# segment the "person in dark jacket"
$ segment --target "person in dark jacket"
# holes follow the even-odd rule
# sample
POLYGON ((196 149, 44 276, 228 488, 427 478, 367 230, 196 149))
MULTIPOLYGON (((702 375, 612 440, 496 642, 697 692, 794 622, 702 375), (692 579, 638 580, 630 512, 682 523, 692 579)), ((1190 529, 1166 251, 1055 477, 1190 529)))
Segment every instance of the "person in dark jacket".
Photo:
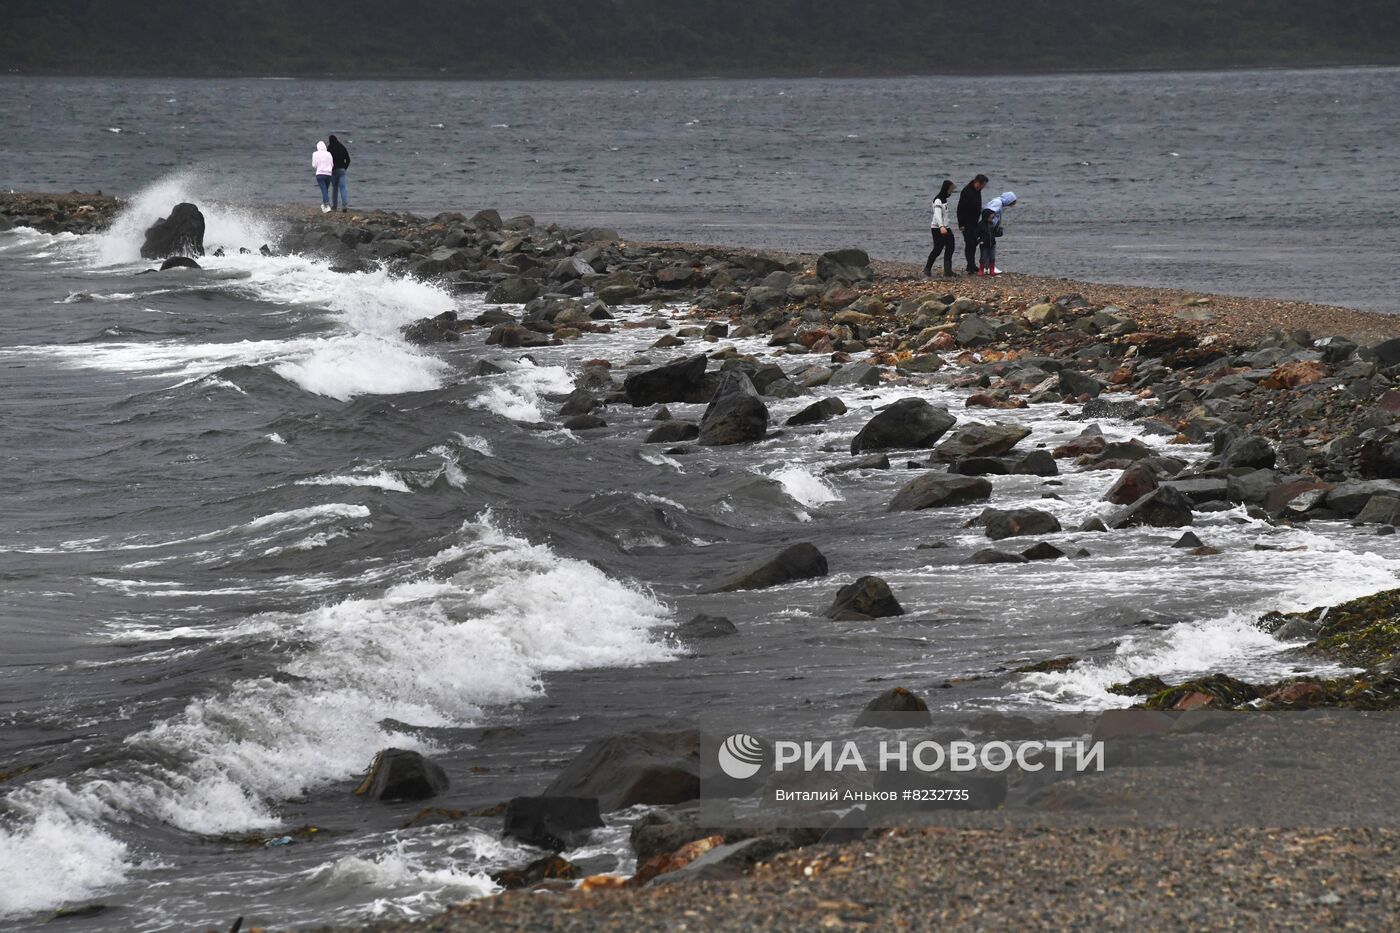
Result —
POLYGON ((982 199, 981 192, 990 180, 983 174, 979 174, 964 187, 961 193, 957 207, 957 223, 963 235, 967 275, 978 274, 977 249, 979 241, 978 229, 981 221, 982 207, 982 199))
POLYGON ((335 135, 330 135, 328 145, 328 149, 332 157, 333 165, 331 188, 332 210, 336 210, 337 202, 342 212, 346 212, 348 208, 348 194, 346 176, 350 162, 350 156, 345 146, 339 141, 335 135))

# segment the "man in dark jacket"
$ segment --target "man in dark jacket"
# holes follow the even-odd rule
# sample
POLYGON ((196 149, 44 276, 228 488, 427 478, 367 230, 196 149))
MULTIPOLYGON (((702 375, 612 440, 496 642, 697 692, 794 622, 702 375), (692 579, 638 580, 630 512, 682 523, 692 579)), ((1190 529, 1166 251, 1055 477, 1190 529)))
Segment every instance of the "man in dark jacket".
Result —
POLYGON ((332 201, 332 211, 338 205, 343 213, 348 210, 348 194, 346 176, 350 162, 350 156, 345 146, 339 141, 335 135, 330 135, 327 148, 333 159, 332 181, 330 186, 332 201))
POLYGON ((968 275, 975 275, 977 271, 977 249, 979 241, 978 228, 981 219, 982 207, 982 192, 989 180, 984 174, 978 174, 961 192, 957 208, 957 223, 962 232, 965 249, 966 269, 968 275))

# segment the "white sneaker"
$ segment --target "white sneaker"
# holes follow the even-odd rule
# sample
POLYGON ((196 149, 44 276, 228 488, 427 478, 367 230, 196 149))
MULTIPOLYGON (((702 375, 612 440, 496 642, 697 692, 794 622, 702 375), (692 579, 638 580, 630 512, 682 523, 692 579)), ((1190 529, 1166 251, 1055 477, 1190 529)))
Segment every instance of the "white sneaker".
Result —
POLYGON ((321 204, 321 212, 326 213, 330 212, 331 208, 326 204, 321 204))
POLYGON ((996 275, 1001 275, 1003 271, 998 268, 994 268, 990 274, 995 276, 996 275))

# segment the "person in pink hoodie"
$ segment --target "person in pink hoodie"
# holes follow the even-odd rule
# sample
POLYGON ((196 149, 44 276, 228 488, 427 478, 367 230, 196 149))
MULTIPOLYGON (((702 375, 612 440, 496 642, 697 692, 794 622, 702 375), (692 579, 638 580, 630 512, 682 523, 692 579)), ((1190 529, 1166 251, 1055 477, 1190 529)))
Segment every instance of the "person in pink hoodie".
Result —
POLYGON ((333 158, 324 141, 318 141, 316 150, 313 154, 312 163, 317 183, 320 189, 322 200, 321 209, 323 213, 331 211, 330 200, 330 188, 334 167, 333 158))

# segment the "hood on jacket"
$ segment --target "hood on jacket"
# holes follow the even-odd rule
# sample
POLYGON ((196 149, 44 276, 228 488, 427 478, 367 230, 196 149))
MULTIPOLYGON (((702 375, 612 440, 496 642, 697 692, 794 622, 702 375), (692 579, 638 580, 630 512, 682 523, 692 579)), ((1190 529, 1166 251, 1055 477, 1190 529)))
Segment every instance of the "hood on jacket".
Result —
POLYGON ((1017 197, 1015 193, 1009 191, 1003 193, 1000 197, 1003 206, 1011 206, 1017 202, 1017 197))
POLYGON ((984 205, 986 209, 991 211, 999 218, 1005 208, 1017 203, 1017 197, 1014 192, 1006 192, 984 205))
POLYGON ((318 141, 317 146, 317 151, 327 151, 327 144, 323 141, 318 141))

